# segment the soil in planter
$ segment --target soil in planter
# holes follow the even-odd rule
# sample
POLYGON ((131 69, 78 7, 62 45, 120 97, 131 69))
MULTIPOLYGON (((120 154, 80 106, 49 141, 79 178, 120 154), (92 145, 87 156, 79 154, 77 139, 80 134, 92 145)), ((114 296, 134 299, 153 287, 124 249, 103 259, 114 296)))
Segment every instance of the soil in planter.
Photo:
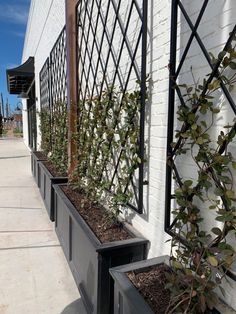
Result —
POLYGON ((151 308, 156 314, 165 314, 167 308, 170 300, 170 293, 165 287, 166 283, 167 283, 166 279, 165 272, 170 271, 167 265, 159 265, 158 266, 154 266, 138 272, 134 271, 126 273, 130 280, 144 298, 151 308))
POLYGON ((133 236, 125 229, 121 223, 111 225, 111 224, 108 218, 106 210, 101 206, 96 204, 92 204, 86 197, 85 195, 80 192, 73 190, 67 186, 63 186, 62 188, 64 192, 73 204, 94 233, 100 241, 102 243, 124 240, 133 238, 133 236), (80 205, 83 204, 83 206, 80 205))
POLYGON ((52 176, 57 177, 67 177, 67 174, 63 173, 62 173, 56 169, 56 168, 52 163, 51 161, 47 160, 48 161, 44 161, 42 162, 48 170, 52 175, 52 176))
POLYGON ((43 153, 45 152, 37 151, 33 153, 35 154, 34 155, 39 159, 47 159, 47 156, 43 153))
MULTIPOLYGON (((160 265, 152 266, 145 269, 134 271, 128 272, 127 275, 129 279, 143 297, 155 314, 165 314, 169 304, 171 296, 170 291, 164 288, 167 283, 165 272, 171 272, 171 269, 167 265, 161 264, 160 265)), ((211 310, 206 310, 205 314, 222 314, 215 308, 211 310)))

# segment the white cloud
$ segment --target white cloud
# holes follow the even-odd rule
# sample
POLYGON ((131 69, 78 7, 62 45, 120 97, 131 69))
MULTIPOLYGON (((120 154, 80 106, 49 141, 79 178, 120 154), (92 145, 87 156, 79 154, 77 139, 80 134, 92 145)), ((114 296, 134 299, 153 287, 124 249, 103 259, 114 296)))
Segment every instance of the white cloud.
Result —
POLYGON ((0 20, 4 21, 3 20, 8 22, 9 23, 21 24, 25 24, 27 23, 28 15, 28 7, 24 5, 14 4, 11 5, 7 4, 0 4, 0 20))

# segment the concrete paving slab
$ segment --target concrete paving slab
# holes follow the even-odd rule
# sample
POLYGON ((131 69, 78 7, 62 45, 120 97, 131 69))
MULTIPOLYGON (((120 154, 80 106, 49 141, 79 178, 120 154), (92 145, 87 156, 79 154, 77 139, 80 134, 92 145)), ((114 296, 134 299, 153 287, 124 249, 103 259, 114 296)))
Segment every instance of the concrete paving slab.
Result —
POLYGON ((50 222, 42 201, 39 191, 35 184, 30 172, 30 161, 29 152, 21 140, 14 140, 0 140, 0 256, 0 314, 86 314, 85 310, 78 291, 59 243, 54 230, 54 225, 50 222))
MULTIPOLYGON (((18 208, 12 207, 10 203, 8 208, 6 201, 4 207, 0 207, 0 233, 4 231, 18 231, 41 230, 47 230, 52 229, 52 225, 48 218, 47 213, 42 210, 43 206, 41 203, 34 202, 35 207, 31 208, 29 203, 27 208, 22 208, 22 201, 20 198, 19 201, 18 208), (38 206, 42 206, 41 208, 38 206)), ((13 205, 17 205, 16 200, 13 205)), ((0 200, 1 198, 1 192, 0 194, 0 200)), ((22 193, 26 191, 23 190, 22 193)))
POLYGON ((26 187, 22 185, 20 185, 15 187, 9 186, 11 185, 7 185, 5 186, 0 186, 0 207, 10 207, 33 208, 38 206, 38 204, 42 205, 41 198, 41 197, 37 190, 36 186, 32 187, 26 187))

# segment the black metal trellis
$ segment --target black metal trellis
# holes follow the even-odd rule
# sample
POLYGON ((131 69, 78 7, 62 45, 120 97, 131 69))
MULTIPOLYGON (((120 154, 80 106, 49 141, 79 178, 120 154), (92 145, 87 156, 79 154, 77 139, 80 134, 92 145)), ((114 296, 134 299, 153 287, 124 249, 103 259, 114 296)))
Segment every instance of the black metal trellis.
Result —
POLYGON ((42 109, 47 108, 52 109, 55 102, 65 102, 67 98, 67 77, 66 54, 66 32, 64 27, 61 32, 52 49, 49 57, 45 62, 41 70, 39 75, 40 81, 40 101, 42 109))
MULTIPOLYGON (((181 104, 185 103, 180 90, 176 85, 177 80, 185 62, 186 57, 194 39, 195 38, 211 70, 211 72, 206 83, 211 83, 214 78, 220 79, 221 88, 234 113, 236 114, 236 105, 224 83, 219 76, 219 68, 221 60, 214 64, 212 64, 210 56, 198 33, 198 28, 202 20, 204 14, 209 3, 209 0, 204 0, 195 23, 193 24, 181 0, 172 0, 171 26, 170 69, 169 92, 168 117, 167 151, 167 160, 172 162, 174 166, 170 167, 167 162, 166 175, 166 184, 165 207, 165 231, 172 236, 178 237, 174 230, 176 219, 171 222, 171 203, 175 196, 172 191, 172 175, 174 174, 177 180, 180 176, 177 167, 172 158, 178 148, 178 142, 174 149, 171 145, 173 141, 174 127, 175 103, 176 93, 181 104), (191 33, 182 55, 178 64, 177 63, 176 53, 177 45, 178 23, 178 15, 179 11, 182 14, 190 29, 191 33)), ((233 39, 236 33, 236 24, 227 41, 223 50, 227 50, 233 39)), ((229 276, 236 281, 236 276, 229 271, 229 276)), ((203 95, 207 90, 203 90, 203 95)))
MULTIPOLYGON (((77 43, 78 83, 78 98, 80 103, 84 104, 87 99, 96 96, 101 97, 103 91, 111 87, 118 87, 121 91, 123 95, 131 88, 132 82, 140 81, 141 99, 141 105, 139 117, 139 138, 137 139, 139 147, 139 157, 141 161, 139 168, 138 180, 137 184, 131 177, 130 181, 135 199, 135 204, 129 204, 129 206, 141 214, 143 209, 144 161, 144 127, 145 113, 146 91, 146 63, 147 41, 147 0, 109 0, 104 3, 100 0, 87 1, 83 0, 77 4, 77 9, 78 39, 77 43), (126 12, 121 15, 121 10, 122 6, 127 8, 126 12), (134 21, 135 16, 136 27, 131 31, 134 21), (132 32, 133 39, 130 38, 132 32)), ((113 157, 113 172, 110 178, 110 187, 112 186, 119 175, 119 168, 121 164, 121 157, 122 153, 115 150, 110 146, 113 157)), ((106 174, 106 166, 102 170, 102 175, 106 174)), ((92 113, 88 110, 88 117, 92 113)), ((116 125, 117 129, 123 125, 116 125)))
POLYGON ((50 118, 51 122, 54 110, 54 104, 58 102, 63 103, 67 101, 67 77, 66 54, 66 31, 64 27, 58 37, 50 53, 50 56, 46 60, 41 70, 39 75, 40 83, 40 100, 41 110, 44 109, 49 110, 50 114, 50 118))
POLYGON ((48 57, 42 68, 39 75, 40 79, 40 101, 41 109, 45 109, 50 108, 50 78, 49 59, 48 57))
POLYGON ((67 97, 67 75, 66 52, 66 30, 64 26, 55 44, 51 51, 50 56, 50 90, 51 90, 50 94, 52 106, 56 102, 60 101, 62 102, 66 101, 67 97))

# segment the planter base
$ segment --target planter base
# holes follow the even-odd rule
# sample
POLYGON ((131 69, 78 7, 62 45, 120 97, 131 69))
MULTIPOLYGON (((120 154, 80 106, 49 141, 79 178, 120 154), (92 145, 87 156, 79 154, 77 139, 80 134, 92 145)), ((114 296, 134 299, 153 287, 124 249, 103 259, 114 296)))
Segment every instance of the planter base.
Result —
POLYGON ((56 184, 63 183, 67 183, 68 179, 69 178, 63 177, 56 177, 52 176, 52 175, 41 161, 39 162, 38 163, 38 168, 39 186, 40 192, 44 202, 47 211, 51 221, 55 221, 55 216, 54 211, 55 213, 55 208, 54 199, 55 201, 54 193, 54 189, 53 185, 56 184))
MULTIPOLYGON (((162 256, 160 257, 154 258, 144 261, 122 266, 116 268, 110 269, 110 273, 114 280, 114 314, 118 314, 122 313, 129 314, 154 314, 154 312, 136 288, 131 282, 128 277, 126 273, 133 271, 137 271, 141 272, 146 269, 150 267, 159 265, 164 264, 169 265, 169 256, 162 256)), ((221 312, 219 304, 212 310, 212 314, 224 314, 228 312, 221 312)))
POLYGON ((39 157, 38 158, 37 153, 40 153, 36 151, 37 152, 32 151, 31 154, 31 170, 32 174, 35 179, 37 185, 39 186, 39 174, 38 176, 39 171, 39 167, 38 163, 39 161, 43 161, 46 160, 46 156, 45 158, 43 157, 39 157))
POLYGON ((55 187, 55 226, 57 234, 80 292, 88 313, 99 314, 109 314, 113 313, 113 281, 109 274, 109 268, 141 260, 146 258, 148 242, 146 239, 135 237, 131 239, 120 241, 101 244, 100 242, 85 222, 76 209, 63 192, 59 184, 55 187))

